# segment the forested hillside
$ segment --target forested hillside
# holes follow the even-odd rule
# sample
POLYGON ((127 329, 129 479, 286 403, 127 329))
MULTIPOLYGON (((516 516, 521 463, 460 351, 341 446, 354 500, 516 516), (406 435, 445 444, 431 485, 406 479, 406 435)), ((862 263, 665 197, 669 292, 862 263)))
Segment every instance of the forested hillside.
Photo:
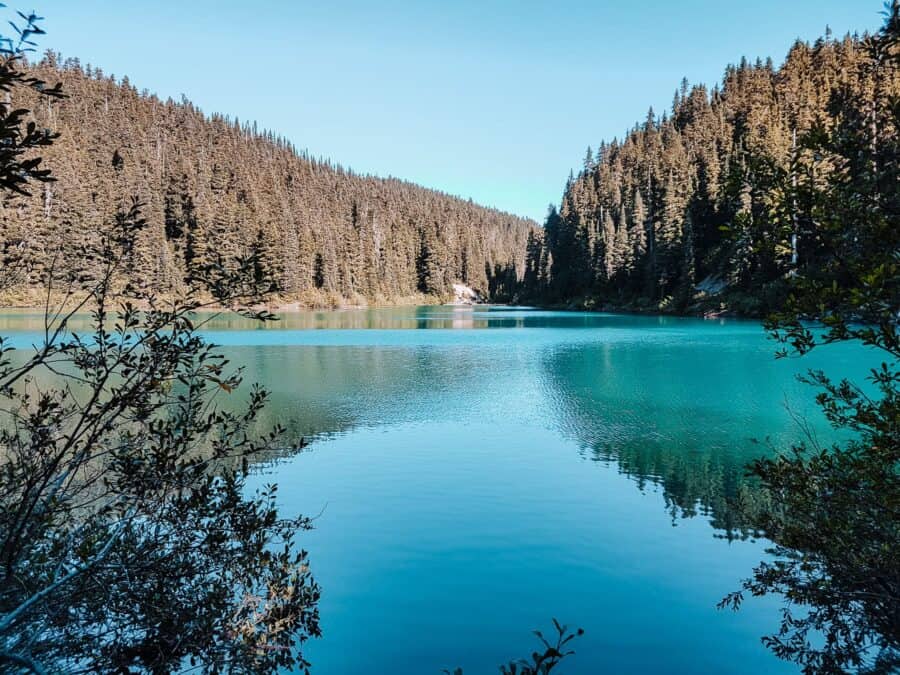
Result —
POLYGON ((14 106, 33 110, 37 125, 61 134, 41 155, 58 181, 34 188, 30 199, 6 198, 0 206, 0 265, 24 269, 16 290, 25 299, 41 289, 52 264, 57 272, 70 269, 89 274, 73 251, 136 196, 149 223, 139 242, 140 262, 132 272, 135 281, 162 294, 177 289, 191 266, 199 266, 220 254, 227 257, 254 249, 261 251, 262 277, 271 279, 281 297, 311 303, 374 300, 389 301, 422 293, 440 297, 457 281, 500 296, 523 270, 526 237, 537 224, 403 181, 362 176, 332 163, 298 153, 288 141, 250 124, 217 115, 209 117, 188 102, 164 101, 75 61, 48 54, 31 72, 49 83, 61 82, 67 100, 42 99, 31 88, 15 92, 14 106), (67 254, 57 255, 63 244, 67 254))
POLYGON ((652 111, 621 140, 601 144, 595 155, 589 148, 583 170, 569 178, 560 207, 549 212, 544 233, 530 237, 525 278, 526 296, 540 300, 668 310, 735 308, 748 313, 769 311, 779 304, 786 278, 830 258, 817 231, 821 214, 816 212, 816 191, 834 169, 834 158, 815 150, 821 138, 839 125, 860 131, 871 148, 881 145, 890 126, 884 119, 890 106, 875 106, 900 94, 898 68, 886 68, 872 51, 884 44, 852 35, 838 41, 829 34, 812 45, 797 41, 780 68, 768 60, 727 67, 722 83, 711 90, 683 82, 675 97, 671 113, 658 116, 652 111))

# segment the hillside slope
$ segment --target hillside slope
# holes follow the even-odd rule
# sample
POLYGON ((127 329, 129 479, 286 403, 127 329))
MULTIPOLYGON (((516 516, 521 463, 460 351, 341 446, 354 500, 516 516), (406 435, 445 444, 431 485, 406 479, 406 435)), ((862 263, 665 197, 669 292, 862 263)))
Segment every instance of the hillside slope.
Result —
POLYGON ((786 277, 819 265, 833 254, 822 246, 817 195, 824 180, 834 171, 848 169, 820 149, 822 139, 839 130, 859 130, 868 147, 880 148, 895 131, 883 105, 900 95, 900 69, 873 54, 878 44, 861 35, 837 39, 828 34, 814 43, 795 42, 782 66, 760 60, 727 67, 722 83, 711 89, 683 84, 675 93, 672 110, 660 116, 652 112, 620 140, 602 143, 596 155, 589 148, 581 171, 568 179, 559 210, 551 210, 544 230, 530 239, 525 281, 528 296, 547 302, 583 302, 588 304, 676 311, 729 308, 746 313, 763 313, 779 305, 786 277))
POLYGON ((187 101, 163 101, 93 69, 50 53, 32 70, 49 83, 61 82, 68 100, 48 102, 31 95, 13 104, 33 110, 37 124, 61 133, 59 140, 41 155, 59 181, 36 189, 31 198, 8 200, 0 206, 0 263, 24 256, 30 271, 18 290, 26 295, 39 289, 57 250, 65 251, 55 265, 79 267, 79 260, 64 255, 137 196, 149 224, 140 244, 139 279, 161 293, 178 287, 189 265, 202 263, 208 256, 243 252, 254 245, 263 251, 263 262, 282 297, 307 302, 336 302, 338 298, 389 301, 422 293, 444 297, 458 281, 486 293, 502 294, 524 267, 525 242, 536 223, 399 180, 360 176, 330 162, 311 158, 278 136, 218 115, 207 116, 187 101))

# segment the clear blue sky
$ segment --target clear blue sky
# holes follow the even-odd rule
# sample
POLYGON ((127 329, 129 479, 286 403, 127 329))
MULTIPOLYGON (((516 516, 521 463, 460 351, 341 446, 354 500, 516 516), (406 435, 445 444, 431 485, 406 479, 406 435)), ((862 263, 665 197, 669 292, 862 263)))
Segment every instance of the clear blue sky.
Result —
POLYGON ((620 135, 652 107, 666 110, 682 77, 705 84, 718 81, 726 65, 746 57, 771 56, 779 64, 794 38, 816 39, 828 23, 836 34, 877 29, 882 0, 689 0, 671 1, 575 0, 498 2, 489 0, 260 0, 241 2, 230 0, 31 0, 49 32, 42 45, 81 59, 165 97, 185 95, 206 111, 253 119, 291 139, 297 145, 363 172, 396 176, 540 220, 549 202, 558 202, 568 171, 580 164, 586 146, 620 135))

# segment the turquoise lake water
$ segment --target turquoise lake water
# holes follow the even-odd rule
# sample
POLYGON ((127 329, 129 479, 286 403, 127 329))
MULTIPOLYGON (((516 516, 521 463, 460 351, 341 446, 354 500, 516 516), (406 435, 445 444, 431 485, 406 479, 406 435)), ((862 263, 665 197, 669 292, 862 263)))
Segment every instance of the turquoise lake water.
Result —
MULTIPOLYGON (((283 423, 290 437, 312 440, 304 452, 260 463, 253 485, 278 482, 283 511, 317 516, 315 530, 299 537, 324 592, 320 606, 323 637, 304 646, 315 673, 419 675, 462 665, 467 675, 497 672, 497 665, 536 647, 529 631, 549 628, 552 617, 587 630, 562 673, 794 673, 762 648, 758 638, 778 625, 778 602, 751 600, 739 614, 716 610, 715 605, 765 554, 765 543, 742 536, 734 496, 754 497, 742 468, 752 457, 802 439, 801 420, 822 443, 835 438, 815 408, 812 390, 794 379, 808 367, 823 368, 833 375, 862 375, 868 354, 845 346, 825 348, 804 359, 774 360, 775 347, 756 322, 541 311, 498 307, 425 307, 294 314, 261 328, 237 318, 213 322, 207 335, 273 393, 265 421, 283 423)), ((34 315, 7 313, 0 316, 0 331, 22 347, 36 339, 34 315)))

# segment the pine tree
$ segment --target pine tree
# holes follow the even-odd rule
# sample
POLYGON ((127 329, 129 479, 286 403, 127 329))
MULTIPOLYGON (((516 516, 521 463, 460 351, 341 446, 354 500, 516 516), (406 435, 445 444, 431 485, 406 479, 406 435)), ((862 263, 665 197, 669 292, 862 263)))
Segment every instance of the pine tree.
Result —
MULTIPOLYGON (((58 142, 47 150, 45 161, 54 165, 57 182, 17 205, 14 219, 0 202, 0 249, 16 249, 29 270, 14 292, 36 294, 60 246, 84 243, 122 206, 123 195, 136 197, 143 204, 148 225, 139 242, 133 277, 163 293, 176 293, 191 269, 220 258, 232 258, 258 247, 283 296, 327 303, 350 297, 386 300, 414 295, 419 285, 417 261, 423 231, 428 231, 429 287, 437 291, 463 279, 486 295, 488 282, 484 264, 513 262, 518 275, 525 269, 526 244, 537 223, 398 180, 361 176, 330 161, 311 158, 274 133, 251 123, 218 115, 207 117, 188 101, 161 100, 71 59, 64 61, 52 53, 29 69, 28 75, 60 82, 72 98, 49 104, 35 92, 15 92, 14 106, 33 109, 37 129, 51 128, 60 133, 58 142)), ((62 262, 81 274, 77 262, 63 255, 62 262)))
POLYGON ((821 185, 835 169, 828 157, 815 156, 804 139, 840 124, 849 109, 839 101, 852 98, 861 103, 856 123, 865 128, 872 148, 880 144, 885 123, 876 103, 900 96, 900 83, 896 77, 876 76, 875 62, 864 37, 850 36, 838 41, 829 36, 812 44, 797 42, 791 48, 783 65, 776 69, 771 60, 742 61, 725 69, 723 81, 710 89, 682 82, 675 95, 671 112, 659 116, 653 109, 620 140, 601 143, 595 156, 585 158, 583 171, 569 176, 558 213, 551 213, 545 225, 547 258, 553 260, 545 288, 548 299, 575 299, 588 291, 618 303, 667 303, 668 309, 685 310, 695 301, 697 284, 704 281, 726 284, 722 300, 739 296, 743 309, 764 313, 777 307, 785 292, 785 280, 821 253, 815 215, 802 196, 808 187, 821 185), (624 257, 619 239, 623 212, 628 232, 628 255, 624 257), (586 260, 590 282, 585 285, 582 266, 586 260))

